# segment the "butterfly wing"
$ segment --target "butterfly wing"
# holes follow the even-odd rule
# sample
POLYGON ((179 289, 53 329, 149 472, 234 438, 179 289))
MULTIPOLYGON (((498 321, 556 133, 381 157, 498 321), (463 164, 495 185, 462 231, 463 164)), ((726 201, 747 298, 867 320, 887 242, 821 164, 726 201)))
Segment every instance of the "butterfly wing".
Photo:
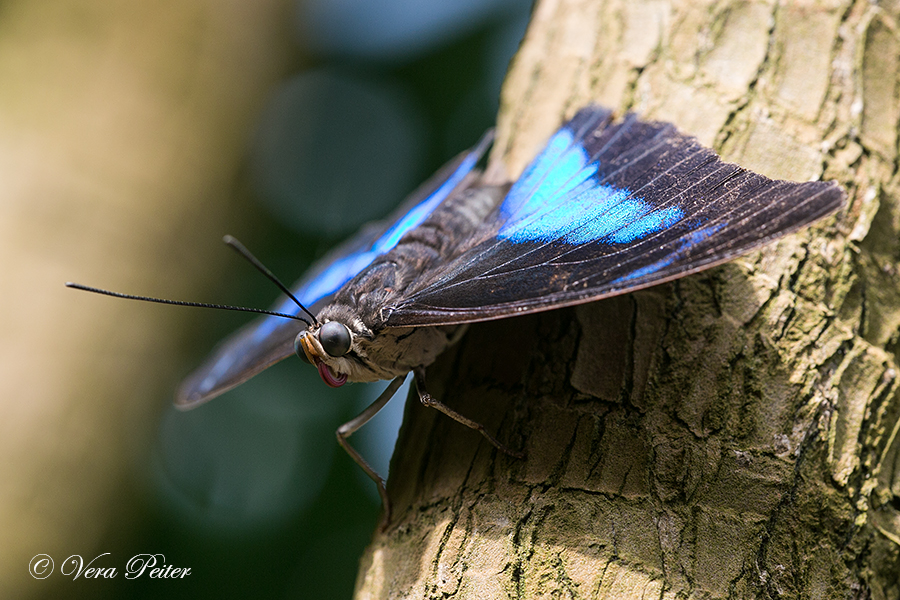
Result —
POLYGON ((810 223, 840 208, 845 195, 836 183, 818 182, 796 183, 772 180, 723 161, 693 138, 678 132, 672 124, 642 121, 629 114, 622 122, 612 122, 610 110, 592 106, 581 111, 554 135, 484 225, 484 241, 432 272, 422 284, 384 311, 386 327, 473 322, 580 303, 643 288, 719 264, 810 223))
MULTIPOLYGON (((458 156, 417 189, 389 219, 364 227, 362 231, 317 262, 292 289, 296 297, 315 314, 346 283, 378 257, 393 248, 405 233, 421 224, 451 193, 469 186, 474 179, 475 167, 494 137, 490 130, 473 149, 458 156)), ((233 334, 218 346, 204 364, 185 379, 176 394, 175 405, 182 408, 189 408, 222 394, 275 363, 293 354, 294 338, 305 326, 301 322, 279 317, 267 316, 258 319, 233 334)), ((277 312, 299 315, 301 310, 289 298, 283 297, 272 309, 277 312)))

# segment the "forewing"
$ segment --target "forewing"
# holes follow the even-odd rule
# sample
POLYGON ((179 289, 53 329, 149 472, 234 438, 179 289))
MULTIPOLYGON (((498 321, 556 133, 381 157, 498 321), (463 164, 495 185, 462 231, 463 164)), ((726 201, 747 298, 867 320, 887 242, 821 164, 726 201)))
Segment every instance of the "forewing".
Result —
POLYGON ((427 282, 385 311, 387 327, 472 322, 575 304, 639 289, 722 263, 827 215, 841 206, 845 195, 837 184, 822 182, 797 183, 772 180, 719 159, 715 153, 667 123, 644 122, 631 115, 614 124, 607 109, 585 108, 555 134, 484 225, 487 239, 429 275, 427 282))
MULTIPOLYGON (((381 255, 393 248, 404 234, 419 225, 450 195, 471 184, 477 163, 492 141, 492 132, 488 132, 475 148, 458 156, 417 189, 391 217, 382 222, 367 226, 355 236, 317 262, 292 289, 296 297, 315 314, 344 285, 381 255)), ((203 365, 186 378, 176 394, 175 405, 188 408, 213 398, 236 386, 275 363, 293 354, 293 343, 296 336, 306 326, 299 321, 268 315, 258 319, 239 330, 220 344, 203 365)), ((293 301, 283 296, 271 310, 299 316, 301 312, 293 301)))

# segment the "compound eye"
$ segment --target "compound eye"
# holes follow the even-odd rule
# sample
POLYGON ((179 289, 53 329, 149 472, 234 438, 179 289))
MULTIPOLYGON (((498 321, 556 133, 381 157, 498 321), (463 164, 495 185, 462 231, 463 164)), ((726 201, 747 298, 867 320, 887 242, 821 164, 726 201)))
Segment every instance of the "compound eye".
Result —
POLYGON ((341 323, 336 321, 330 321, 323 324, 319 331, 318 338, 320 343, 325 351, 332 357, 339 357, 344 355, 350 350, 351 344, 351 335, 349 329, 341 323))
POLYGON ((299 356, 302 360, 308 364, 311 364, 309 359, 307 355, 302 346, 302 338, 309 333, 306 331, 302 331, 295 337, 294 344, 294 350, 295 354, 299 356))

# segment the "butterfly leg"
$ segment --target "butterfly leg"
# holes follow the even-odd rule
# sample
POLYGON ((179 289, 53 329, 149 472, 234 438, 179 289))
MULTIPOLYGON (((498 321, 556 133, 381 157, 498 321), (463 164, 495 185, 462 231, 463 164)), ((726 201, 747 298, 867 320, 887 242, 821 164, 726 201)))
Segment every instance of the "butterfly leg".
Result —
POLYGON ((472 420, 462 415, 436 399, 427 392, 425 386, 425 373, 424 368, 419 367, 414 370, 415 383, 420 402, 425 406, 436 409, 454 420, 480 433, 496 448, 502 452, 512 457, 519 459, 525 459, 525 454, 521 452, 515 451, 502 444, 486 431, 483 425, 472 420))
POLYGON ((406 375, 393 379, 379 397, 356 417, 340 426, 335 433, 339 443, 350 456, 376 484, 383 508, 383 515, 380 529, 385 530, 391 519, 391 506, 387 493, 384 480, 349 443, 347 438, 363 426, 377 414, 395 394, 404 382, 406 375))

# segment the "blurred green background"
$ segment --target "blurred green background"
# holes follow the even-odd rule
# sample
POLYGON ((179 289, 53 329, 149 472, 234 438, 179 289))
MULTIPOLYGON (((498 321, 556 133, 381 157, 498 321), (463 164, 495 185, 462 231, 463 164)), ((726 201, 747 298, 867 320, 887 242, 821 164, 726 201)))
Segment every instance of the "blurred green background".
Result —
MULTIPOLYGON (((474 143, 494 121, 502 79, 528 23, 531 0, 267 0, 256 3, 14 0, 0 3, 0 245, 3 272, 0 373, 2 392, 0 522, 5 537, 0 556, 0 597, 181 598, 349 598, 360 555, 378 521, 379 505, 373 483, 338 449, 333 431, 377 396, 380 384, 329 389, 301 361, 287 360, 215 401, 184 414, 171 408, 174 387, 222 338, 248 320, 244 315, 134 303, 74 292, 61 285, 67 280, 139 294, 258 307, 269 307, 277 295, 272 285, 220 244, 222 234, 234 234, 282 279, 297 280, 310 263, 366 221, 385 215, 446 160, 474 143), (192 569, 189 577, 171 581, 124 577, 128 558, 143 553, 164 554, 166 564, 192 569), (66 559, 74 554, 119 573, 111 580, 75 578, 66 559), (29 575, 29 560, 40 553, 54 559, 54 571, 43 580, 29 575)), ((352 441, 384 474, 403 409, 400 397, 352 441)))

